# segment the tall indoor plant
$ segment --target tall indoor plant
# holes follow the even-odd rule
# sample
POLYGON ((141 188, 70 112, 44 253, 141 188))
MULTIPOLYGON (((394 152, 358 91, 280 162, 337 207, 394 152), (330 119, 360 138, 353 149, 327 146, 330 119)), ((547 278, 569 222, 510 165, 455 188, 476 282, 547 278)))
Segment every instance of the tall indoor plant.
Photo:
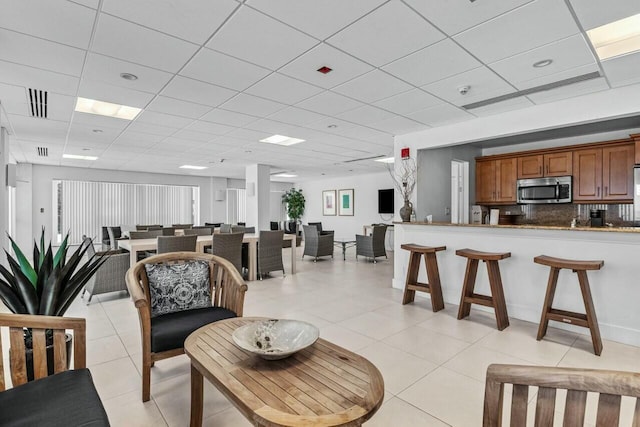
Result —
POLYGON ((303 216, 305 208, 305 199, 302 193, 302 189, 291 188, 283 194, 282 199, 286 206, 288 217, 295 221, 296 227, 296 237, 298 233, 298 225, 301 217, 303 216))

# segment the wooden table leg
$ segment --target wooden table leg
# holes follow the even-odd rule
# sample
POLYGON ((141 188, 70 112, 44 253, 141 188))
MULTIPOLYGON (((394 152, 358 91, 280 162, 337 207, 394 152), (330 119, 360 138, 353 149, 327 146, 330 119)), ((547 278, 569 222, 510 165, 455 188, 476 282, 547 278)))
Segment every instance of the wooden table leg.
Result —
POLYGON ((201 427, 203 419, 203 376, 192 364, 191 369, 191 402, 190 427, 201 427))
POLYGON ((249 247, 249 267, 248 280, 252 281, 257 279, 257 241, 251 241, 248 243, 249 247))
POLYGON ((137 250, 136 250, 132 248, 130 251, 130 267, 133 267, 137 262, 137 250))
POLYGON ((295 274, 296 270, 296 256, 297 238, 294 238, 291 242, 291 274, 295 274))

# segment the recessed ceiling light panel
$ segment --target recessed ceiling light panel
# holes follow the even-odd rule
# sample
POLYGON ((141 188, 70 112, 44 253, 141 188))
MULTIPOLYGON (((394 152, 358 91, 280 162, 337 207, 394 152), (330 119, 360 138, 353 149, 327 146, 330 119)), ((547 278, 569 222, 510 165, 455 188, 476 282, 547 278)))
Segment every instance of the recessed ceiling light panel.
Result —
POLYGON ((395 158, 393 157, 386 157, 388 158, 383 158, 375 159, 375 161, 383 163, 393 163, 395 162, 395 158))
POLYGON ((199 170, 203 170, 208 168, 205 166, 186 165, 185 165, 183 165, 178 168, 186 169, 199 170))
POLYGON ((288 178, 293 178, 298 176, 294 174, 283 173, 278 174, 274 175, 275 177, 288 178))
POLYGON ((98 159, 98 157, 94 156, 79 155, 69 154, 63 154, 63 158, 69 159, 80 160, 85 160, 94 161, 98 159))
POLYGON ((604 60, 634 52, 640 51, 640 13, 623 19, 606 24, 588 31, 587 34, 597 53, 600 60, 604 60))
POLYGON ((288 146, 300 143, 306 141, 303 139, 294 138, 282 135, 275 135, 258 141, 262 142, 274 144, 285 146, 288 146))
POLYGON ((139 108, 89 99, 78 97, 75 109, 74 111, 111 117, 128 120, 132 120, 140 113, 141 109, 139 108))

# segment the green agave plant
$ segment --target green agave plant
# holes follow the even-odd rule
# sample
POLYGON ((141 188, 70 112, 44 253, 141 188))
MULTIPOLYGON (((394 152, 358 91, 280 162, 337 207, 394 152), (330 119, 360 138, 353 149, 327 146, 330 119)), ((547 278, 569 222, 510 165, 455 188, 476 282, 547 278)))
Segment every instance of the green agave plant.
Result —
POLYGON ((12 257, 6 249, 5 251, 10 270, 0 264, 0 298, 9 310, 17 314, 26 314, 60 316, 64 314, 80 291, 106 260, 106 256, 93 256, 87 261, 83 263, 83 257, 89 245, 93 244, 92 240, 84 241, 67 259, 68 241, 68 233, 65 237, 61 245, 54 256, 50 242, 45 252, 44 228, 40 240, 40 247, 34 240, 33 259, 33 264, 30 263, 13 239, 9 236, 12 248, 16 256, 12 257))

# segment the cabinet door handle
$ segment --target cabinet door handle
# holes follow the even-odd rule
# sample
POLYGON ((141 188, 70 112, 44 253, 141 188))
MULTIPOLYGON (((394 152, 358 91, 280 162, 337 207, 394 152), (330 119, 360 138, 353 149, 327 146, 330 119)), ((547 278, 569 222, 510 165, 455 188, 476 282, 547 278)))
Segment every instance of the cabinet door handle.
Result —
POLYGON ((540 166, 539 169, 539 174, 542 174, 542 166, 540 166))
POLYGON ((597 197, 600 197, 600 187, 597 187, 597 197))
POLYGON ((546 172, 548 175, 549 171, 549 167, 550 166, 546 165, 546 172))
POLYGON ((608 186, 605 186, 604 193, 605 198, 607 195, 608 197, 608 186))

